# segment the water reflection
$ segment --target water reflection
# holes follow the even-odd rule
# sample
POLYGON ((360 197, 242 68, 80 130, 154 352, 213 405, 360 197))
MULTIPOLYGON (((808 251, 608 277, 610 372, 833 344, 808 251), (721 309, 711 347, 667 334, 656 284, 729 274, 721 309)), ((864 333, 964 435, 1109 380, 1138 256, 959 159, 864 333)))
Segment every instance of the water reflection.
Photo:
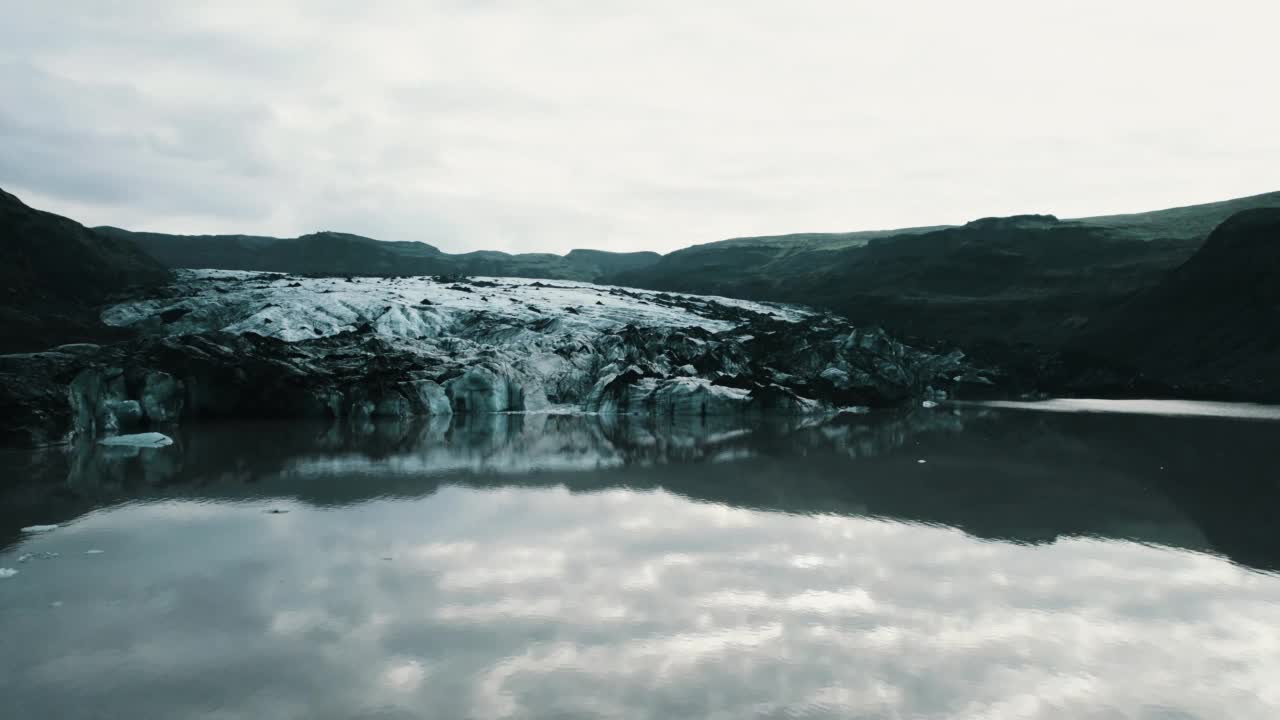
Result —
POLYGON ((1280 669, 1280 578, 1254 569, 1277 567, 1270 515, 1278 489, 1265 465, 1277 425, 1222 420, 936 411, 848 417, 824 423, 670 424, 589 418, 499 416, 461 425, 215 426, 182 430, 173 448, 122 453, 94 447, 4 458, 25 477, 3 490, 4 565, 21 571, 0 584, 0 673, 15 717, 692 717, 1273 717, 1280 698, 1271 681, 1280 669), (16 528, 38 522, 66 523, 48 535, 21 537, 16 528), (59 553, 17 564, 21 553, 59 553))
POLYGON ((1279 425, 1211 419, 1093 415, 1059 416, 969 408, 846 416, 821 421, 784 419, 741 425, 725 419, 667 420, 584 416, 496 415, 451 422, 310 425, 293 423, 217 424, 175 429, 176 447, 159 449, 83 446, 0 455, 4 475, 22 480, 0 489, 0 542, 16 542, 20 526, 64 521, 95 507, 138 500, 187 498, 233 500, 287 496, 315 506, 349 505, 380 497, 425 497, 445 486, 561 486, 578 493, 610 488, 663 489, 697 500, 769 511, 868 515, 956 527, 979 537, 1037 544, 1072 535, 1102 536, 1219 552, 1262 569, 1280 569, 1280 541, 1273 539, 1268 517, 1280 494, 1271 465, 1279 425))

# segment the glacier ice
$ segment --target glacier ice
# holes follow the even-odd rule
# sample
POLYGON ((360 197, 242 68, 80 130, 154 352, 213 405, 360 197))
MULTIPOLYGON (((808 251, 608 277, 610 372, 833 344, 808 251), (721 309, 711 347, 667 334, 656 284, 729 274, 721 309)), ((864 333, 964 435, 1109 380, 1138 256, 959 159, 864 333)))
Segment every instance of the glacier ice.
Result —
POLYGON ((98 441, 101 445, 149 448, 156 448, 165 447, 173 444, 173 440, 164 434, 155 432, 122 435, 104 438, 98 441))

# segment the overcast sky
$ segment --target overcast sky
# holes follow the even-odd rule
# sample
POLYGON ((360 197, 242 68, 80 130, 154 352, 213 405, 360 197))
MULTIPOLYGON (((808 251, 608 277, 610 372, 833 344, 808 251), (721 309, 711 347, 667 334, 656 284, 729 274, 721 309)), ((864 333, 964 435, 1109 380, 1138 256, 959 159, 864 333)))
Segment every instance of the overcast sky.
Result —
POLYGON ((925 1, 463 0, 363 2, 324 0, 181 1, 0 0, 0 185, 30 203, 89 223, 183 233, 229 232, 286 235, 329 229, 462 250, 563 251, 576 247, 666 250, 732 236, 954 223, 997 213, 1052 212, 1065 217, 1160 208, 1280 189, 1279 3, 1274 0, 925 1))

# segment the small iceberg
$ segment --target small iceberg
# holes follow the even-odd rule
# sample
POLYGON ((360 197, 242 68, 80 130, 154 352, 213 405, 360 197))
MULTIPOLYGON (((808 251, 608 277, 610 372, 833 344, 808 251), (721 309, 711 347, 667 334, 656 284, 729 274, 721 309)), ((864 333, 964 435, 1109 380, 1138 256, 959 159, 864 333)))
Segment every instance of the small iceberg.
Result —
POLYGON ((59 557, 59 553, 55 552, 39 552, 35 553, 25 553, 17 558, 17 563, 24 563, 36 559, 53 559, 59 557))
POLYGON ((123 446, 153 448, 165 447, 173 444, 173 439, 161 433, 150 432, 146 433, 115 436, 100 440, 99 444, 111 446, 123 446))
POLYGON ((0 579, 13 577, 19 573, 16 569, 8 568, 0 568, 0 579))
POLYGON ((35 525, 24 527, 20 530, 24 533, 32 534, 49 532, 58 529, 60 525, 54 524, 49 524, 45 525, 35 525))
POLYGON ((95 555, 102 554, 105 552, 100 549, 90 549, 85 551, 85 555, 95 555))

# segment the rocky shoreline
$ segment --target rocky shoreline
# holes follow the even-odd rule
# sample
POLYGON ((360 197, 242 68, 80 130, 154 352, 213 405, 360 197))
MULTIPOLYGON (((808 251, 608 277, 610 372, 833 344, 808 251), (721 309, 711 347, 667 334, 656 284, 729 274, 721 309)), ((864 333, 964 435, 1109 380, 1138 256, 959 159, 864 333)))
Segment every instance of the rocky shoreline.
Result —
POLYGON ((105 324, 134 331, 137 339, 110 345, 76 344, 38 353, 0 356, 0 444, 29 447, 162 427, 191 418, 402 418, 513 412, 577 412, 671 416, 724 416, 756 413, 811 414, 851 407, 888 407, 944 397, 963 386, 989 387, 993 375, 953 349, 912 347, 875 328, 858 328, 838 317, 792 306, 626 289, 563 281, 446 277, 378 278, 306 277, 235 271, 179 271, 174 284, 153 296, 111 306, 102 315, 105 324))

